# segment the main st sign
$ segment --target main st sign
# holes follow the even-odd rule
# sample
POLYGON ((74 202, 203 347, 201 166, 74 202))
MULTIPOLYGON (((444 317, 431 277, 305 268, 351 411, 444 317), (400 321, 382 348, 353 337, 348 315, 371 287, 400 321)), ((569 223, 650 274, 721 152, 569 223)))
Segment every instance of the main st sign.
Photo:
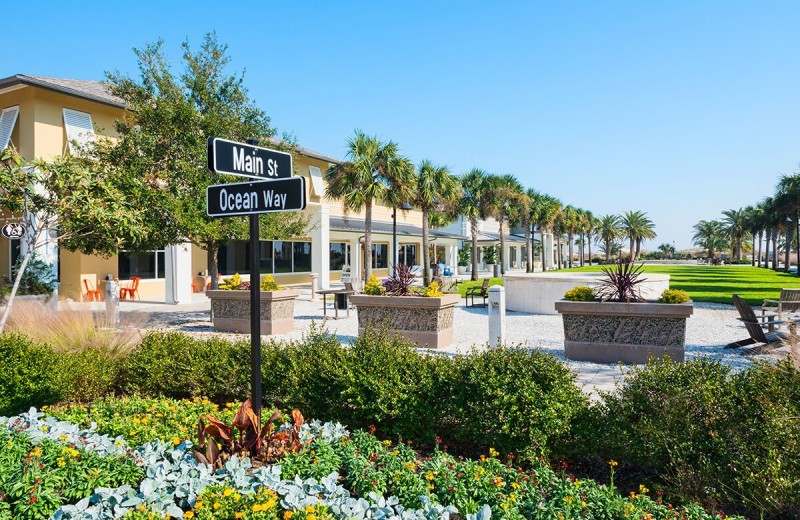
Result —
POLYGON ((207 144, 207 167, 214 172, 259 179, 275 179, 288 178, 292 176, 292 156, 288 153, 243 143, 236 142, 218 138, 209 137, 207 144))

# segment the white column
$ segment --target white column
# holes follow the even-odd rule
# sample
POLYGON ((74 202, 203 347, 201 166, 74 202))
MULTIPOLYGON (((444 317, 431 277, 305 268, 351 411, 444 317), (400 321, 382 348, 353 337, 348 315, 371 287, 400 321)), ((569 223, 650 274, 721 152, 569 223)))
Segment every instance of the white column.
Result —
POLYGON ((488 307, 487 312, 488 316, 489 336, 489 344, 491 348, 496 348, 502 345, 505 337, 506 325, 505 300, 505 288, 502 286, 491 286, 488 291, 488 307))
POLYGON ((350 241, 351 252, 350 250, 350 258, 351 274, 353 282, 360 281, 362 276, 361 269, 361 245, 357 236, 350 241))
POLYGON ((457 246, 452 242, 447 245, 445 249, 445 256, 444 263, 452 269, 453 273, 455 273, 457 269, 457 246))
POLYGON ((169 304, 191 303, 192 299, 192 286, 193 280, 191 246, 190 242, 166 247, 165 254, 165 301, 169 304))
POLYGON ((330 241, 329 206, 322 204, 317 212, 313 214, 312 219, 311 241, 312 243, 312 272, 319 274, 319 283, 318 288, 327 290, 330 286, 330 241))

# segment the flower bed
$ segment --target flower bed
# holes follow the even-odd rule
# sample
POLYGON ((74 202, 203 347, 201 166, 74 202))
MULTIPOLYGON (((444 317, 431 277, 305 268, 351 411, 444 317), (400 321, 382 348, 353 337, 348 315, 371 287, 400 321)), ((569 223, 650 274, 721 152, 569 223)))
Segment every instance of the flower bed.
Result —
MULTIPOLYGON (((124 437, 110 437, 104 431, 125 431, 142 422, 143 413, 121 413, 110 422, 107 417, 115 402, 107 400, 85 407, 65 407, 52 410, 56 415, 71 415, 85 424, 100 419, 96 429, 83 429, 78 425, 32 411, 10 419, 0 419, 0 430, 16 437, 16 443, 47 444, 71 443, 82 446, 88 457, 125 465, 119 460, 124 454, 147 472, 140 482, 77 492, 73 504, 61 507, 52 518, 92 520, 124 517, 129 520, 175 517, 209 519, 343 520, 372 518, 446 520, 457 511, 471 520, 487 520, 492 516, 509 519, 602 518, 675 519, 709 520, 714 517, 696 506, 675 509, 649 496, 644 488, 623 497, 612 484, 607 486, 551 470, 544 462, 527 471, 514 466, 512 459, 502 462, 495 450, 477 460, 459 459, 448 454, 445 446, 438 445, 430 456, 421 457, 409 443, 381 440, 371 431, 348 431, 336 423, 312 423, 301 426, 304 447, 278 464, 253 468, 248 459, 230 459, 220 472, 196 461, 190 450, 192 441, 148 443, 132 451, 124 437)), ((180 430, 203 405, 203 401, 182 403, 139 400, 135 405, 148 411, 153 433, 169 434, 180 430), (178 414, 183 404, 188 409, 185 419, 176 415, 160 417, 158 410, 175 406, 178 414)), ((131 407, 132 400, 118 400, 122 407, 131 407)), ((34 515, 20 518, 47 518, 34 515)))

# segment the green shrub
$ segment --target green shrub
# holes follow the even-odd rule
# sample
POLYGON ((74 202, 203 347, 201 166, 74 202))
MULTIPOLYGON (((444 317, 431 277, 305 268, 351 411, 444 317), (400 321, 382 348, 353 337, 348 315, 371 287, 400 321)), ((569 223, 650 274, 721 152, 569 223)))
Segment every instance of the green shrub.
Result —
POLYGON ((616 394, 605 395, 595 417, 574 443, 588 455, 628 462, 649 473, 659 475, 670 491, 683 499, 697 500, 707 505, 720 504, 759 516, 779 518, 797 517, 800 513, 800 423, 800 373, 787 362, 774 365, 760 364, 735 375, 728 365, 707 358, 681 363, 666 361, 631 369, 616 394))
POLYGON ((657 300, 659 304, 660 303, 673 304, 677 304, 684 303, 690 301, 690 297, 684 290, 667 289, 662 292, 661 297, 657 300))
POLYGON ((55 377, 58 373, 54 368, 58 363, 58 357, 48 346, 35 343, 23 335, 12 333, 0 334, 0 416, 7 416, 28 410, 32 405, 37 407, 58 401, 62 395, 59 380, 55 377))
POLYGON ((592 288, 584 286, 577 286, 572 289, 568 290, 564 295, 564 300, 575 301, 594 301, 597 299, 594 291, 592 288))
POLYGON ((232 342, 216 338, 202 340, 177 332, 153 332, 145 335, 140 346, 129 357, 126 362, 123 387, 128 392, 142 395, 184 398, 203 396, 218 402, 243 399, 249 394, 249 363, 250 348, 249 341, 232 342))
POLYGON ((103 351, 90 349, 75 353, 62 352, 58 354, 58 370, 52 375, 59 380, 63 399, 78 402, 88 402, 114 392, 119 383, 122 366, 122 361, 109 356, 103 351))
MULTIPOLYGON (((29 260, 25 270, 21 278, 17 291, 17 295, 48 295, 52 294, 56 286, 56 276, 53 271, 53 266, 45 262, 35 253, 29 260)), ((20 267, 23 259, 21 255, 13 269, 10 277, 5 277, 5 284, 0 291, 0 295, 7 296, 11 293, 16 275, 20 267)))

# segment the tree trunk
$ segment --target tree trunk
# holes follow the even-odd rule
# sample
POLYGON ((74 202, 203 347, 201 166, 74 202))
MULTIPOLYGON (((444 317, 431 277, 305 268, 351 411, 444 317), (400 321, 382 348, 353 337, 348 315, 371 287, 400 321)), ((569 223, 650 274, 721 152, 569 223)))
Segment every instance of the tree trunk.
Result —
POLYGON ((634 244, 635 240, 633 236, 630 236, 630 246, 629 257, 629 261, 632 262, 635 260, 634 255, 634 244))
POLYGON ((740 235, 737 238, 737 253, 736 257, 738 261, 742 259, 743 245, 743 237, 744 236, 740 235))
POLYGON ((210 290, 217 290, 219 287, 218 253, 219 248, 215 242, 211 242, 206 244, 208 274, 210 278, 210 290))
POLYGON ((610 263, 611 249, 611 241, 609 240, 604 239, 605 253, 605 257, 606 263, 610 263))
POLYGON ((776 227, 772 232, 772 269, 776 272, 778 269, 778 263, 777 244, 778 232, 776 227))
POLYGON ((561 243, 561 234, 559 233, 557 237, 557 255, 558 265, 557 269, 562 269, 563 265, 563 255, 561 243))
POLYGON ((791 246, 793 234, 793 230, 790 223, 787 223, 785 250, 784 261, 785 259, 784 272, 789 273, 790 263, 791 246))
POLYGON ((540 230, 540 234, 542 249, 542 272, 545 272, 547 269, 547 259, 548 255, 546 251, 545 245, 546 241, 546 236, 544 228, 540 227, 539 232, 540 230))
POLYGON ((426 287, 430 285, 431 281, 430 270, 429 237, 428 228, 428 211, 424 209, 422 211, 422 247, 423 257, 422 261, 423 265, 423 282, 426 287))
POLYGON ((568 267, 571 268, 573 267, 574 243, 573 245, 573 236, 572 232, 567 234, 568 242, 568 267))
POLYGON ((11 292, 8 297, 8 299, 0 321, 0 334, 4 331, 5 326, 9 317, 13 302, 17 292, 23 275, 32 254, 31 248, 28 248, 24 256, 19 269, 15 277, 11 292))
POLYGON ((587 236, 588 257, 588 260, 589 266, 592 266, 592 258, 591 245, 592 241, 591 238, 591 234, 590 232, 587 236))
POLYGON ((764 268, 767 269, 769 268, 770 258, 770 250, 771 232, 770 228, 765 231, 765 235, 764 258, 764 268))
POLYGON ((796 214, 795 219, 795 227, 796 241, 795 245, 797 272, 797 276, 800 277, 800 222, 796 214))
POLYGON ((641 238, 637 238, 636 241, 636 247, 634 260, 638 260, 639 256, 640 256, 641 242, 641 238))
POLYGON ((500 264, 500 269, 501 275, 505 273, 505 253, 504 230, 504 217, 501 216, 499 224, 500 240, 500 252, 499 256, 500 264))
POLYGON ((526 272, 528 273, 533 272, 533 248, 532 244, 533 236, 532 226, 528 223, 525 227, 526 257, 526 272))
POLYGON ((371 250, 372 240, 371 224, 372 216, 372 200, 367 200, 365 204, 365 224, 364 257, 364 280, 365 284, 370 278, 372 274, 372 248, 371 250))
POLYGON ((751 266, 755 267, 756 263, 756 235, 755 230, 751 230, 752 249, 751 260, 751 266))
POLYGON ((478 277, 478 222, 476 218, 471 219, 472 242, 472 246, 471 261, 472 265, 471 280, 476 282, 479 278, 478 277))

